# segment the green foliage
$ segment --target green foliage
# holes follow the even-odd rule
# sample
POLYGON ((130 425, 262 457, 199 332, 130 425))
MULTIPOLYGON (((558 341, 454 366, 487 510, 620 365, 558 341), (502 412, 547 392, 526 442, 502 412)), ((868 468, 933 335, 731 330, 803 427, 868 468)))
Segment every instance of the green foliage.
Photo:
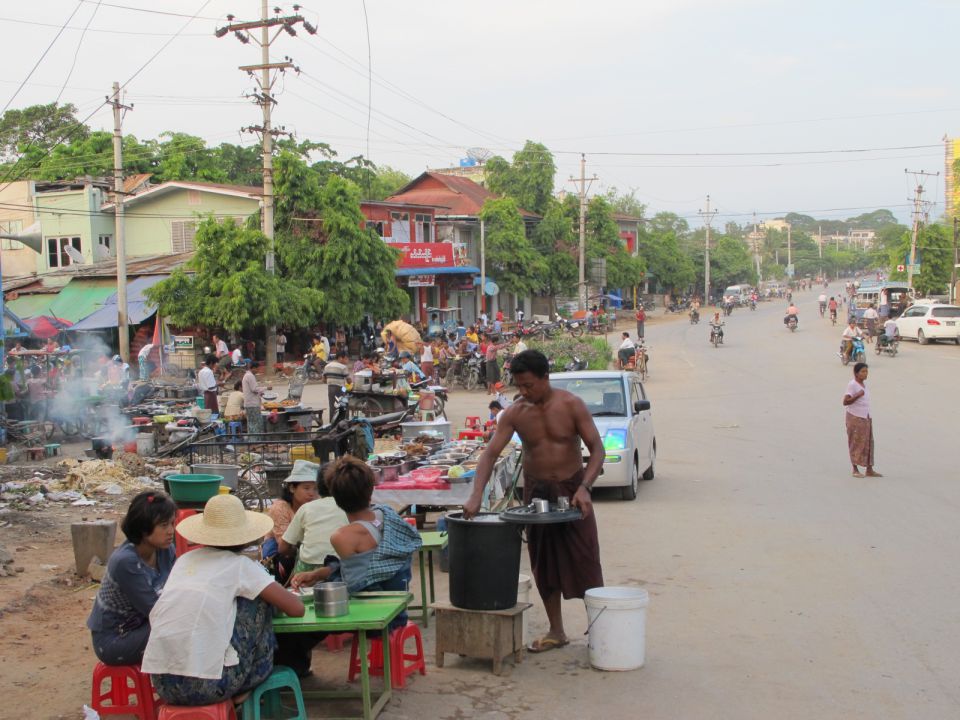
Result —
POLYGON ((196 253, 187 266, 193 275, 178 269, 168 278, 147 291, 147 298, 158 305, 160 314, 180 325, 201 325, 221 328, 233 332, 280 323, 290 327, 309 327, 318 316, 324 297, 322 292, 301 282, 285 278, 278 274, 268 274, 264 267, 264 258, 269 245, 268 239, 258 230, 240 227, 230 218, 221 223, 210 217, 201 223, 195 236, 196 253))
POLYGON ((687 221, 676 214, 671 212, 659 212, 648 223, 648 230, 653 235, 662 235, 672 232, 678 238, 689 232, 689 225, 687 221))
POLYGON ((646 210, 646 205, 638 200, 636 196, 637 189, 632 188, 621 194, 617 187, 610 187, 603 196, 614 212, 632 216, 638 218, 644 218, 646 210))
POLYGON ((612 359, 613 355, 606 338, 584 336, 577 338, 567 335, 557 337, 543 341, 539 340, 527 340, 528 348, 539 350, 544 353, 547 357, 555 360, 555 368, 559 371, 576 356, 587 362, 589 370, 607 370, 612 359))
POLYGON ((542 215, 547 211, 553 199, 553 183, 556 170, 553 156, 544 145, 528 140, 522 149, 514 154, 512 164, 497 155, 486 163, 486 183, 489 190, 494 193, 512 198, 520 208, 542 215))
POLYGON ((548 268, 546 260, 526 238, 524 224, 515 201, 509 197, 488 199, 481 210, 479 218, 485 222, 485 250, 488 270, 503 290, 523 296, 530 295, 542 289, 548 268))
MULTIPOLYGON (((916 258, 921 267, 920 273, 913 276, 913 286, 920 296, 944 293, 949 285, 954 255, 951 230, 941 225, 922 226, 918 233, 916 258)), ((905 263, 909 257, 912 234, 908 231, 902 234, 899 245, 892 249, 889 256, 889 261, 891 268, 890 279, 907 280, 907 272, 896 272, 896 266, 905 263)))
POLYGON ((716 246, 711 253, 711 286, 722 288, 733 284, 744 283, 754 284, 756 280, 756 274, 749 251, 746 246, 741 240, 721 235, 717 240, 716 246))
POLYGON ((550 204, 541 221, 533 232, 533 247, 546 261, 546 269, 543 286, 543 290, 549 297, 570 293, 576 288, 578 281, 578 243, 570 220, 560 203, 554 200, 550 204))
POLYGON ((215 149, 208 148, 202 138, 183 133, 167 131, 161 134, 162 141, 156 145, 156 170, 153 177, 159 182, 178 180, 195 180, 209 182, 225 183, 229 181, 228 175, 222 165, 215 149))
POLYGON ((645 260, 649 272, 661 287, 669 292, 683 291, 695 281, 696 269, 690 257, 682 252, 679 246, 675 232, 668 231, 651 238, 647 243, 642 254, 645 260))
POLYGON ((78 121, 76 117, 77 108, 71 103, 60 105, 54 103, 35 105, 20 109, 12 109, 5 112, 0 119, 0 153, 6 160, 11 161, 27 153, 31 149, 44 153, 59 142, 66 140, 76 142, 85 139, 89 134, 89 128, 78 121))

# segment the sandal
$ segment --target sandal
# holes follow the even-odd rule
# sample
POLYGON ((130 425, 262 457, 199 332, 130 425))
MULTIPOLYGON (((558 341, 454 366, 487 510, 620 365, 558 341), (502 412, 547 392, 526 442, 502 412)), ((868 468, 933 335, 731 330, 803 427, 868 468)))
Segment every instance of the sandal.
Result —
POLYGON ((530 653, 541 653, 560 648, 569 644, 569 640, 562 640, 546 635, 534 641, 527 649, 530 653))
POLYGON ((883 477, 883 475, 882 474, 875 471, 869 471, 866 473, 866 477, 883 477))
POLYGON ((861 478, 865 477, 865 475, 858 471, 852 472, 852 476, 857 478, 861 478))

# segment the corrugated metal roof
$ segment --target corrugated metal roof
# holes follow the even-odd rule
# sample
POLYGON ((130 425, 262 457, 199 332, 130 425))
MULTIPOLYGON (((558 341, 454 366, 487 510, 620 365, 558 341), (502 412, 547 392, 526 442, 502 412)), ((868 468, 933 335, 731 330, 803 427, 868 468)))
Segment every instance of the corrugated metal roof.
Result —
MULTIPOLYGON (((487 199, 500 197, 467 178, 430 172, 424 172, 395 194, 387 198, 388 201, 426 205, 449 209, 447 213, 437 213, 441 215, 462 216, 477 216, 487 199)), ((521 215, 530 218, 540 217, 534 213, 520 209, 521 215)))
MULTIPOLYGON (((138 325, 156 312, 156 307, 148 303, 142 292, 168 277, 168 275, 155 275, 137 278, 127 283, 127 309, 128 323, 132 325, 138 325)), ((69 330, 90 330, 117 327, 118 317, 117 296, 115 291, 92 313, 73 325, 69 330)))
MULTIPOLYGON (((192 190, 258 199, 262 197, 263 189, 259 186, 246 186, 195 181, 169 181, 148 188, 136 194, 125 199, 124 206, 133 205, 146 199, 159 196, 175 190, 192 190)), ((113 202, 102 204, 101 209, 105 210, 113 208, 113 202)))
POLYGON ((93 278, 74 278, 57 292, 26 294, 7 302, 12 311, 22 318, 30 318, 47 315, 64 319, 74 323, 95 312, 108 297, 116 292, 116 280, 93 278))

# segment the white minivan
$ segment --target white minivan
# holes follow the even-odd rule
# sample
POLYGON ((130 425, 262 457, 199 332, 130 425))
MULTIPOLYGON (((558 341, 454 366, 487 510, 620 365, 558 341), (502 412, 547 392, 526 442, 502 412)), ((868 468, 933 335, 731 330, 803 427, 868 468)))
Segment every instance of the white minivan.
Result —
POLYGON ((749 303, 752 288, 747 285, 733 285, 726 288, 724 292, 724 296, 733 298, 735 302, 741 305, 745 305, 749 303))

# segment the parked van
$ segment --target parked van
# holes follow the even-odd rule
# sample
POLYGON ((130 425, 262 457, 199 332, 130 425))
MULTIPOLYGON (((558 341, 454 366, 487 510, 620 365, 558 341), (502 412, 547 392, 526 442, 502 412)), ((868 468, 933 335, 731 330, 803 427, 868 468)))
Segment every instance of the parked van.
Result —
POLYGON ((748 285, 734 285, 727 287, 724 291, 724 296, 732 297, 737 304, 741 305, 745 305, 749 303, 752 288, 748 285))

